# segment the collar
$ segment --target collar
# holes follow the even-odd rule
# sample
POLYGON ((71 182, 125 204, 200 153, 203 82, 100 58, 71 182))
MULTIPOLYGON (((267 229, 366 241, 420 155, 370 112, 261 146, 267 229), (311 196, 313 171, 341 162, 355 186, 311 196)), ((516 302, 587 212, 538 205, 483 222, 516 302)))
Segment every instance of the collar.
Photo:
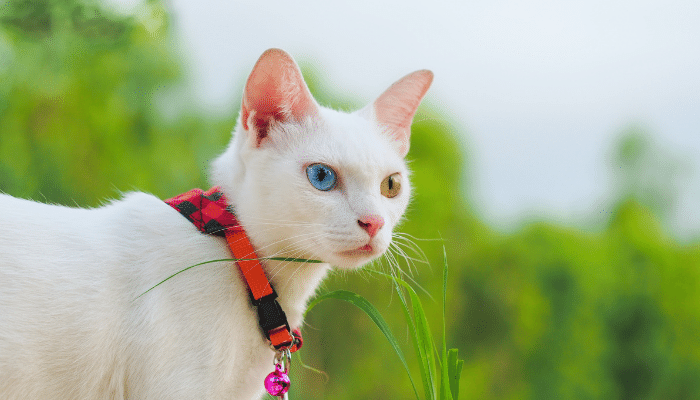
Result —
POLYGON ((194 189, 165 201, 196 226, 203 233, 222 237, 226 239, 228 246, 248 288, 252 304, 257 308, 259 324, 264 335, 274 348, 278 351, 288 350, 293 352, 299 349, 302 343, 301 335, 298 329, 291 330, 287 321, 286 315, 277 301, 277 294, 266 276, 259 259, 247 235, 235 216, 232 209, 223 193, 219 187, 214 187, 205 192, 200 189, 194 189))

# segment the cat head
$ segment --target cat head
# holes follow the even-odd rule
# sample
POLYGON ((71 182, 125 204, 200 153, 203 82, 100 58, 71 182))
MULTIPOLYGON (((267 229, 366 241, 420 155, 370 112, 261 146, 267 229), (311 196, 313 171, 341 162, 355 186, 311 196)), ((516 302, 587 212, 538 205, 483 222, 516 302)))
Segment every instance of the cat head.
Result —
POLYGON ((382 255, 391 243, 393 230, 404 214, 410 198, 409 172, 404 159, 409 149, 410 127, 418 105, 432 82, 433 74, 426 70, 417 71, 397 81, 371 104, 354 113, 343 113, 319 106, 312 96, 294 60, 282 50, 270 49, 260 57, 246 83, 238 122, 233 139, 226 152, 214 162, 213 182, 221 186, 233 205, 236 213, 260 255, 318 259, 341 268, 356 268, 382 255))

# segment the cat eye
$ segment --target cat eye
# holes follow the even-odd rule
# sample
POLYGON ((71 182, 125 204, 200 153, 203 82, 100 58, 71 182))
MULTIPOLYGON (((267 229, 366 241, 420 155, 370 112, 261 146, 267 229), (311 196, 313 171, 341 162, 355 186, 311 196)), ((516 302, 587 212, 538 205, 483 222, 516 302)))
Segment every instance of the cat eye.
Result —
POLYGON ((401 187, 401 175, 398 173, 394 173, 383 180, 380 186, 380 190, 382 195, 388 198, 392 198, 398 195, 400 191, 401 187))
POLYGON ((335 171, 330 167, 324 164, 316 163, 317 164, 312 164, 307 167, 306 171, 309 182, 317 189, 323 191, 327 191, 332 189, 335 187, 337 179, 335 171))

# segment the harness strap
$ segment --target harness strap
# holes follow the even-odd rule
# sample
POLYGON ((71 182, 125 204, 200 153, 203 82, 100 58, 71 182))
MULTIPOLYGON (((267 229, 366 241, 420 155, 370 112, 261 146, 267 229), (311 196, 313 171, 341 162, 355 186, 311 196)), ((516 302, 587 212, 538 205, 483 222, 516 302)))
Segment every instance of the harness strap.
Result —
POLYGON ((219 187, 214 187, 205 192, 200 189, 194 189, 165 201, 189 220, 203 233, 224 237, 248 288, 252 303, 257 309, 259 322, 262 332, 276 350, 288 350, 293 353, 300 348, 303 342, 300 331, 296 329, 292 332, 286 319, 286 315, 277 301, 277 294, 269 281, 250 241, 243 228, 239 223, 231 209, 223 193, 219 187))

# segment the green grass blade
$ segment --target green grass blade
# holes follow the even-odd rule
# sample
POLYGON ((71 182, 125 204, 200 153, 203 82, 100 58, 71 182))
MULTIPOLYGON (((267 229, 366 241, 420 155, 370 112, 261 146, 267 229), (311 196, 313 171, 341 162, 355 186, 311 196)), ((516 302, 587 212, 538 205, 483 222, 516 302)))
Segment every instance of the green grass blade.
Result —
POLYGON ((394 281, 397 286, 396 290, 404 306, 407 319, 410 324, 417 356, 419 361, 419 365, 425 393, 425 398, 432 400, 436 399, 435 376, 435 362, 433 342, 426 316, 419 298, 416 292, 411 285, 398 277, 374 270, 370 270, 370 272, 386 277, 394 281), (413 318, 411 318, 408 306, 402 292, 401 287, 405 288, 411 300, 411 309, 413 312, 413 318))
POLYGON ((458 400, 459 394, 459 383, 464 362, 458 358, 458 349, 454 348, 447 351, 446 332, 446 298, 447 286, 448 268, 446 251, 443 246, 444 265, 443 270, 443 340, 441 378, 441 400, 458 400))
POLYGON ((212 260, 206 261, 192 265, 176 272, 158 283, 139 295, 133 300, 136 300, 165 282, 179 274, 191 269, 195 267, 207 264, 219 262, 230 262, 258 260, 265 260, 284 261, 288 262, 311 263, 322 263, 322 261, 316 260, 301 259, 297 258, 281 257, 268 257, 266 258, 244 259, 222 259, 212 260))
POLYGON ((459 383, 462 370, 464 362, 463 360, 458 359, 458 349, 454 348, 449 350, 447 354, 448 376, 448 386, 450 389, 453 400, 458 400, 459 392, 459 383))
POLYGON ((396 339, 391 332, 390 328, 376 308, 367 300, 363 297, 353 292, 345 290, 338 290, 324 294, 314 299, 308 306, 305 315, 313 308, 321 302, 328 299, 339 299, 350 303, 356 306, 366 313, 385 336, 401 361, 407 373, 417 399, 420 399, 416 387, 409 370, 408 365, 396 339))
MULTIPOLYGON (((417 358, 419 361, 419 368, 426 398, 432 400, 431 383, 429 376, 429 366, 426 359, 423 346, 421 346, 421 340, 413 318, 412 318, 411 313, 399 281, 401 280, 397 278, 393 282, 395 286, 395 289, 402 303, 403 309, 407 323, 409 324, 409 329, 417 358)), ((388 276, 393 279, 393 276, 388 276)))
POLYGON ((215 260, 211 260, 195 264, 178 271, 159 282, 135 298, 137 299, 141 297, 152 290, 169 280, 179 274, 196 267, 199 266, 212 263, 221 262, 236 261, 231 259, 219 259, 215 260))
POLYGON ((443 255, 444 259, 443 270, 443 286, 442 284, 443 292, 443 306, 442 310, 443 314, 443 343, 445 340, 445 327, 446 305, 447 279, 448 279, 448 268, 446 250, 443 245, 443 255))
POLYGON ((440 394, 440 400, 454 400, 450 385, 450 381, 448 356, 446 338, 446 299, 447 285, 448 269, 446 253, 444 246, 443 247, 444 262, 443 267, 443 279, 442 292, 443 296, 442 301, 442 345, 440 394))
POLYGON ((436 377, 434 344, 432 336, 424 310, 420 301, 415 291, 409 291, 415 322, 416 320, 416 329, 418 333, 419 345, 422 350, 422 359, 426 367, 426 373, 430 395, 429 399, 436 399, 435 375, 436 377))
POLYGON ((305 363, 304 362, 302 357, 301 354, 297 353, 298 354, 295 354, 296 359, 294 361, 295 365, 298 364, 303 368, 311 371, 320 375, 324 377, 323 381, 325 385, 329 380, 329 375, 325 372, 316 368, 313 367, 305 363))

